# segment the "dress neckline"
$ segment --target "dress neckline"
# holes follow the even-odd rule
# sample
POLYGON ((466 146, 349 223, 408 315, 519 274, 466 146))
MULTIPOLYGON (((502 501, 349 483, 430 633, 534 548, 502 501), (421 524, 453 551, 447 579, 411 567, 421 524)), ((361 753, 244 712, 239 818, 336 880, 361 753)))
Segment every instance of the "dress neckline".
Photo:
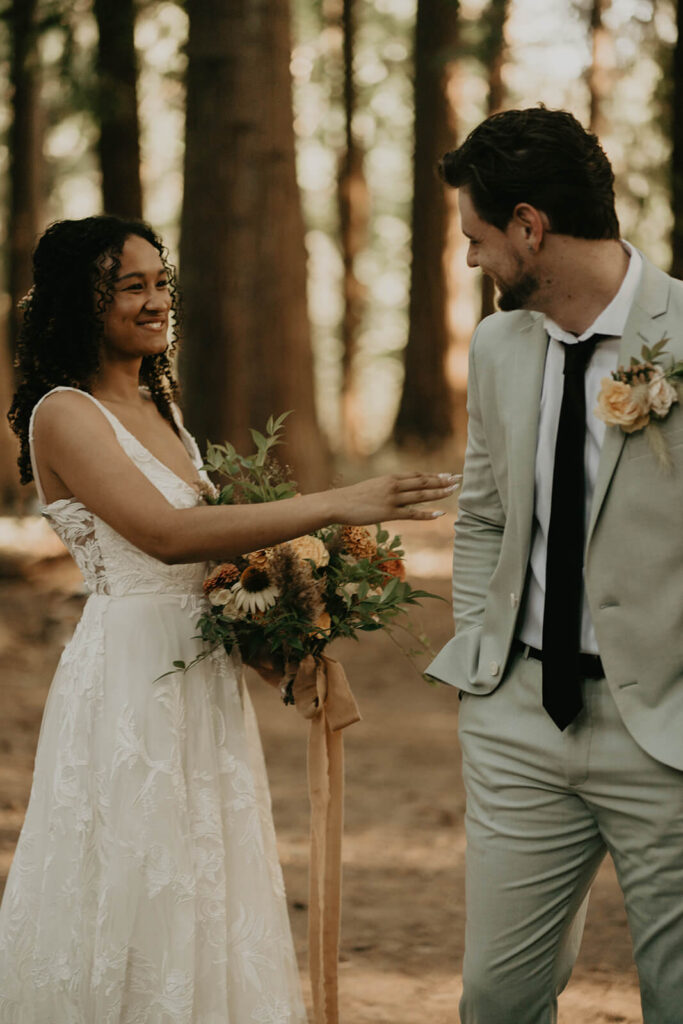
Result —
MULTIPOLYGON (((179 475, 145 446, 122 422, 119 418, 98 399, 89 392, 73 388, 60 387, 53 390, 76 390, 88 396, 101 410, 107 418, 113 419, 118 427, 130 438, 135 442, 142 451, 160 467, 194 495, 200 497, 199 489, 179 475)), ((191 460, 193 466, 195 465, 193 455, 187 442, 188 432, 184 425, 176 420, 182 442, 191 460)), ((49 503, 45 503, 40 507, 47 509, 61 503, 68 503, 83 504, 72 495, 64 498, 59 498, 49 503)), ((202 479, 198 477, 198 483, 202 479)))
MULTIPOLYGON (((93 395, 89 396, 102 408, 104 412, 113 418, 124 433, 128 435, 154 462, 196 494, 200 493, 195 486, 173 470, 142 443, 137 436, 130 431, 123 423, 118 416, 93 395)), ((184 425, 176 420, 183 446, 191 460, 193 467, 197 470, 193 458, 193 453, 187 443, 188 433, 184 425)), ((201 482, 201 478, 197 477, 198 482, 201 482)))

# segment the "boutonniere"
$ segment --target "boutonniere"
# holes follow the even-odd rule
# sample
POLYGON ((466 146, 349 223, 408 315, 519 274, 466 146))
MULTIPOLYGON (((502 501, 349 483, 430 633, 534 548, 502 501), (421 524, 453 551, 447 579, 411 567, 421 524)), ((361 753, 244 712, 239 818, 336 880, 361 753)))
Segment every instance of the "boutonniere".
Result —
POLYGON ((683 381, 683 361, 674 364, 671 368, 665 369, 656 362, 665 354, 665 347, 670 339, 665 337, 651 348, 644 344, 641 353, 641 360, 632 356, 629 367, 620 366, 609 377, 602 380, 595 415, 608 425, 619 426, 627 435, 644 429, 654 453, 661 465, 671 467, 671 459, 663 437, 657 423, 668 416, 673 404, 679 402, 680 381, 683 381))

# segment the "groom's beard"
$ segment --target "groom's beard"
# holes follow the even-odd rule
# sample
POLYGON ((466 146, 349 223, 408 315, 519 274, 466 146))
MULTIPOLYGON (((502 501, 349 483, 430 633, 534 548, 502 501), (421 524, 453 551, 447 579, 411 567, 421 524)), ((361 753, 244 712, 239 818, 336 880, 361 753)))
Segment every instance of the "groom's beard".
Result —
POLYGON ((525 308, 534 308, 529 302, 533 295, 537 293, 540 283, 538 277, 529 271, 519 277, 514 283, 507 285, 498 282, 499 294, 497 300, 498 307, 502 311, 510 311, 525 308))

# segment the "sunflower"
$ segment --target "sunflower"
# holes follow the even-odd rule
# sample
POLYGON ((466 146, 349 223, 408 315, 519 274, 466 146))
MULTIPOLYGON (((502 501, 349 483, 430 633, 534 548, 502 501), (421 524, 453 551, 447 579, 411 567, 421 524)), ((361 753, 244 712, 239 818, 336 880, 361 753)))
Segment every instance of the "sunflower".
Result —
POLYGON ((279 590, 273 583, 266 569, 254 566, 249 566, 242 573, 238 582, 233 586, 232 590, 236 611, 252 613, 263 612, 274 604, 279 594, 279 590))

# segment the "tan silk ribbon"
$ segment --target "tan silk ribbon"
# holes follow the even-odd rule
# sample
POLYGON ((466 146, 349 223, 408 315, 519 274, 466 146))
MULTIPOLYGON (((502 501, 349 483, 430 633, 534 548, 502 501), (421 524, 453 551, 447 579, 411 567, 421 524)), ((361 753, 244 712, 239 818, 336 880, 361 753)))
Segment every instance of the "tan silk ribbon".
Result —
POLYGON ((308 774, 311 809, 311 837, 309 883, 309 963, 315 1024, 338 1024, 338 965, 341 913, 341 845, 343 824, 344 765, 342 729, 360 720, 358 708, 343 667, 337 662, 324 656, 308 655, 300 664, 292 685, 292 692, 298 710, 310 723, 308 754, 308 774))

